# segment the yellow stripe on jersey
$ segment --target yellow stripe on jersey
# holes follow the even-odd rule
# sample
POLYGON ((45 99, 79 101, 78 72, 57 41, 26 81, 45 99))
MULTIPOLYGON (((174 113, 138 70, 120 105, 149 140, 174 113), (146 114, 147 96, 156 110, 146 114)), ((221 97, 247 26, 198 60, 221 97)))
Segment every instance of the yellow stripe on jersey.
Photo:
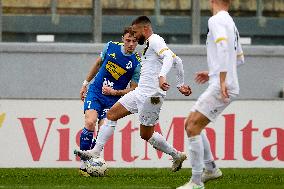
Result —
POLYGON ((136 52, 135 51, 136 60, 137 58, 138 62, 141 62, 141 58, 139 54, 136 52))
POLYGON ((215 42, 216 43, 218 43, 224 40, 227 40, 227 38, 223 37, 218 38, 215 42))
POLYGON ((160 55, 165 51, 170 49, 169 48, 165 48, 159 51, 161 52, 157 53, 160 55))
POLYGON ((127 72, 126 70, 114 63, 110 61, 108 61, 107 65, 106 63, 106 68, 111 75, 117 80, 123 75, 127 72))
POLYGON ((4 114, 3 112, 0 116, 0 128, 1 128, 6 116, 5 112, 4 114))
POLYGON ((176 56, 176 54, 173 54, 172 57, 175 58, 176 56))

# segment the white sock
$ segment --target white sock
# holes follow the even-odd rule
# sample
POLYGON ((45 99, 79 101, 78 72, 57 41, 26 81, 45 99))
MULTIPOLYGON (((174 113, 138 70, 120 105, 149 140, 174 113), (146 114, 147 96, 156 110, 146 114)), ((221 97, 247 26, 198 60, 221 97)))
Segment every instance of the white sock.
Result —
POLYGON ((192 181, 197 184, 200 184, 201 182, 201 175, 203 171, 203 165, 204 153, 204 149, 202 139, 203 138, 199 135, 196 136, 188 138, 189 146, 189 156, 190 162, 192 166, 192 181))
POLYGON ((177 159, 179 157, 178 152, 174 147, 173 149, 173 146, 169 144, 163 136, 157 132, 154 132, 152 136, 148 141, 154 148, 163 152, 172 156, 174 158, 172 159, 177 159))
POLYGON ((216 168, 216 167, 213 157, 211 150, 209 141, 205 133, 203 132, 201 132, 201 135, 204 148, 204 159, 205 169, 211 172, 215 170, 216 168))
POLYGON ((95 147, 92 150, 88 151, 98 156, 100 156, 101 151, 102 151, 105 144, 113 134, 114 132, 115 127, 117 123, 118 122, 114 121, 106 120, 105 124, 101 126, 97 136, 96 143, 95 147))
POLYGON ((80 169, 85 169, 86 168, 85 161, 81 160, 81 164, 80 169))

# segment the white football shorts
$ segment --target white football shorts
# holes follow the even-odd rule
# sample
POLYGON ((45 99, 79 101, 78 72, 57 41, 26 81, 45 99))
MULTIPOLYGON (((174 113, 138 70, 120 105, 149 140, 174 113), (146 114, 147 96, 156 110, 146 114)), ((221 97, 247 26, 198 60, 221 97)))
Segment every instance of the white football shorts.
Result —
POLYGON ((141 124, 145 126, 153 126, 158 122, 159 118, 159 114, 165 97, 163 94, 159 93, 149 96, 139 93, 139 90, 135 89, 136 90, 131 91, 118 100, 118 102, 122 104, 126 109, 132 113, 138 113, 140 125, 141 124))
POLYGON ((194 105, 191 110, 191 112, 195 112, 197 111, 201 113, 205 116, 211 121, 214 122, 216 119, 223 111, 237 96, 236 94, 229 93, 230 98, 229 98, 227 102, 224 102, 221 97, 221 94, 220 89, 215 88, 211 87, 208 87, 201 95, 198 99, 194 105))

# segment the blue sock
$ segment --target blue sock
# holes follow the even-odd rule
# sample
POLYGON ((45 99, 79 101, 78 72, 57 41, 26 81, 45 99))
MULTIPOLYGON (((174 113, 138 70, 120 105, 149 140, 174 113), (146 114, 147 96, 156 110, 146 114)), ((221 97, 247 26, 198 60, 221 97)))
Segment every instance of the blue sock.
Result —
POLYGON ((93 135, 94 131, 91 131, 85 128, 83 128, 83 129, 80 136, 80 150, 90 150, 92 145, 93 137, 93 135))

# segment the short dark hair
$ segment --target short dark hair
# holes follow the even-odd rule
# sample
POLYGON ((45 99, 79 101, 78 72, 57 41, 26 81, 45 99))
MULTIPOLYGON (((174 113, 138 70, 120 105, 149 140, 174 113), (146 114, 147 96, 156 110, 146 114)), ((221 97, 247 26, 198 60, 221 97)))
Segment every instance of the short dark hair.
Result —
POLYGON ((141 24, 145 25, 150 24, 151 24, 151 23, 150 19, 146 16, 140 16, 136 18, 132 23, 132 25, 141 24))
POLYGON ((127 26, 129 27, 125 27, 123 32, 123 36, 125 36, 128 32, 130 36, 134 36, 134 33, 131 26, 127 26))

